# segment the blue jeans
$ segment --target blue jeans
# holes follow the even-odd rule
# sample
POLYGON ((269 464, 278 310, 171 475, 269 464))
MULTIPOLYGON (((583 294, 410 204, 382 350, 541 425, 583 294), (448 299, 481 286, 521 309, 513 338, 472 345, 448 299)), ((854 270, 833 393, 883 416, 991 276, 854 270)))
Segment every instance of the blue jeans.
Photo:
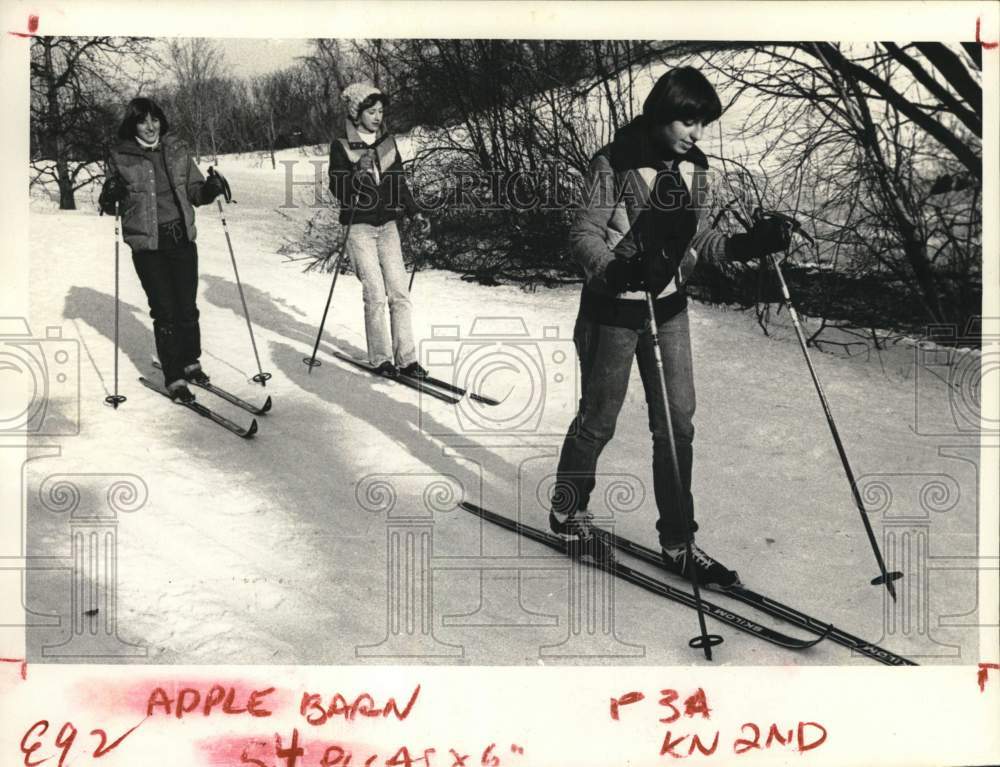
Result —
POLYGON ((577 319, 574 336, 581 367, 581 396, 578 413, 570 427, 562 448, 552 510, 565 513, 587 508, 594 487, 597 461, 604 447, 614 435, 617 418, 627 391, 633 357, 637 360, 647 403, 649 428, 653 443, 653 489, 659 516, 657 528, 661 545, 674 545, 686 541, 689 520, 692 539, 697 526, 694 522, 691 490, 695 401, 688 314, 686 309, 658 326, 659 344, 663 360, 681 487, 676 486, 670 459, 667 427, 649 327, 640 330, 604 325, 582 318, 577 319), (678 490, 683 508, 677 507, 678 490))
POLYGON ((403 260, 399 233, 395 220, 379 226, 355 222, 351 227, 346 246, 357 277, 362 282, 368 358, 369 363, 376 366, 387 361, 394 361, 401 368, 417 360, 412 330, 411 309, 408 287, 408 277, 403 260), (385 310, 388 302, 391 329, 386 323, 385 310))

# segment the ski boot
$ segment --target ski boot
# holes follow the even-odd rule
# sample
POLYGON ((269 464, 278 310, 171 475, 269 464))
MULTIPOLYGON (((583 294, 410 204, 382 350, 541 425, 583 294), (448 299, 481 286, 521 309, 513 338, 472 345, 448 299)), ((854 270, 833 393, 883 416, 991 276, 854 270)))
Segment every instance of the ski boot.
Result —
POLYGON ((173 382, 167 386, 167 391, 172 401, 178 404, 190 404, 195 402, 195 396, 187 386, 187 381, 182 379, 173 382))
POLYGON ((549 519, 550 529, 566 543, 568 555, 588 560, 598 565, 612 565, 615 559, 613 547, 593 525, 593 515, 585 510, 581 509, 571 514, 564 514, 550 511, 549 519))
POLYGON ((393 362, 387 360, 375 367, 374 366, 373 372, 377 375, 389 378, 394 378, 398 377, 399 371, 393 362))
POLYGON ((425 380, 428 376, 428 372, 417 362, 415 361, 401 368, 400 374, 413 379, 420 380, 425 380))
POLYGON ((205 385, 209 384, 210 380, 209 376, 203 371, 199 362, 194 363, 184 367, 184 375, 186 380, 192 383, 200 385, 205 385))
MULTIPOLYGON (((692 541, 690 545, 694 570, 699 585, 709 588, 725 589, 740 583, 738 574, 733 570, 727 568, 706 553, 692 541)), ((668 571, 685 578, 691 580, 691 566, 686 562, 687 556, 687 546, 682 544, 661 548, 661 557, 664 568, 668 571)))

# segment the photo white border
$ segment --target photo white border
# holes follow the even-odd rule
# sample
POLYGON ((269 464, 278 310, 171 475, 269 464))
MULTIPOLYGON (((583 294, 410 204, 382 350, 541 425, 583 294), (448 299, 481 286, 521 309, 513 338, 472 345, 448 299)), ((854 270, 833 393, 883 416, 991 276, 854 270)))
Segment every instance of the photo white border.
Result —
MULTIPOLYGON (((627 723, 608 720, 608 696, 635 688, 653 697, 664 686, 686 693, 703 687, 714 710, 712 724, 730 734, 744 721, 822 721, 832 735, 823 747, 802 755, 779 751, 736 757, 731 750, 700 761, 715 763, 884 764, 916 765, 1000 763, 1000 670, 980 692, 974 666, 906 669, 865 668, 759 668, 692 666, 680 668, 575 668, 325 667, 204 669, 199 667, 32 666, 26 680, 10 684, 8 669, 0 668, 0 763, 21 764, 18 744, 26 718, 40 712, 54 722, 78 718, 81 731, 108 721, 125 723, 129 718, 62 694, 80 686, 166 678, 188 679, 209 673, 264 680, 296 690, 382 689, 401 696, 419 681, 424 695, 416 721, 371 731, 368 742, 403 742, 415 731, 426 742, 504 730, 527 748, 524 757, 506 756, 505 765, 659 764, 672 761, 657 755, 664 728, 649 707, 627 723)), ((339 37, 418 37, 742 39, 867 41, 880 40, 972 41, 978 17, 983 40, 1000 40, 999 4, 986 2, 664 3, 250 2, 85 2, 77 4, 4 2, 0 54, 3 162, 0 166, 4 237, 0 286, 4 316, 28 316, 28 42, 8 33, 27 31, 27 16, 39 16, 38 35, 148 34, 153 36, 254 38, 339 37)), ((1000 239, 998 227, 1000 49, 983 50, 984 136, 983 166, 984 318, 1000 317, 1000 239)), ((148 724, 122 754, 106 758, 109 764, 196 764, 189 744, 212 731, 214 720, 181 728, 169 720, 148 724)), ((1000 542, 1000 449, 985 442, 980 460, 980 557, 998 557, 1000 542)), ((1000 663, 999 596, 995 572, 980 580, 980 617, 981 661, 1000 663)), ((0 509, 21 512, 20 476, 0 476, 0 509)), ((1000 392, 983 389, 983 417, 995 423, 1000 413, 1000 392)), ((284 722, 301 723, 293 711, 252 730, 267 737, 284 722)), ((0 657, 23 656, 24 648, 3 646, 0 657)), ((1000 321, 983 332, 1000 336, 1000 321)))

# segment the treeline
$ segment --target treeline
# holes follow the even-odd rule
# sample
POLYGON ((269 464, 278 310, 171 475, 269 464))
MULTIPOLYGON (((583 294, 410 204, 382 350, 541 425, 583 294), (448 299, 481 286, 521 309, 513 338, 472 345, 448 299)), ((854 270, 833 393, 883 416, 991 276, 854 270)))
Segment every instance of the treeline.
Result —
MULTIPOLYGON (((798 239, 792 260, 828 288, 808 293, 806 311, 871 327, 910 327, 919 321, 963 327, 981 311, 982 133, 981 49, 977 45, 784 43, 780 45, 663 41, 429 40, 312 40, 308 53, 286 69, 253 78, 233 77, 212 41, 35 37, 32 49, 32 164, 37 178, 58 183, 61 207, 74 207, 74 192, 89 183, 106 151, 124 103, 137 93, 156 97, 199 157, 253 151, 270 153, 289 146, 325 144, 343 120, 338 94, 349 82, 364 78, 390 96, 389 125, 396 133, 414 130, 412 173, 417 195, 435 203, 434 239, 411 243, 410 256, 419 263, 454 269, 479 282, 517 281, 528 286, 580 279, 566 248, 573 200, 591 155, 637 114, 653 80, 669 66, 691 64, 703 70, 717 86, 727 111, 705 146, 723 147, 711 155, 718 227, 738 231, 757 207, 794 214, 815 238, 815 246, 798 239), (858 302, 858 285, 865 285, 865 312, 858 302)), ((764 280, 751 268, 696 272, 700 297, 759 308, 771 300, 764 280)), ((333 216, 320 213, 300 245, 318 267, 327 266, 339 233, 333 216)))
MULTIPOLYGON (((982 117, 981 48, 978 44, 888 43, 842 46, 828 43, 746 44, 651 41, 399 40, 354 42, 355 66, 394 97, 394 118, 429 128, 413 165, 419 187, 439 194, 469 193, 468 178, 481 178, 476 205, 441 206, 435 241, 415 244, 415 257, 485 282, 516 280, 530 285, 580 278, 565 248, 570 217, 565 194, 577 192, 590 156, 638 113, 654 79, 669 66, 691 64, 706 72, 719 89, 727 112, 711 139, 717 225, 729 231, 742 230, 757 207, 797 216, 816 243, 797 237, 791 260, 816 275, 824 289, 807 293, 805 310, 818 316, 880 328, 916 329, 922 323, 974 329, 982 297, 982 117)), ((756 306, 765 323, 774 277, 737 267, 726 271, 697 270, 695 291, 706 300, 756 306)))
POLYGON ((126 102, 135 95, 149 96, 161 104, 177 132, 191 147, 199 160, 204 156, 215 160, 219 154, 258 151, 273 152, 282 148, 327 142, 338 113, 337 94, 346 83, 330 62, 337 43, 317 40, 313 53, 285 69, 253 77, 233 77, 219 47, 208 38, 161 42, 146 38, 113 38, 35 37, 31 48, 31 141, 32 181, 55 181, 60 191, 60 206, 65 209, 75 208, 74 193, 93 181, 99 170, 91 166, 106 158, 126 102))

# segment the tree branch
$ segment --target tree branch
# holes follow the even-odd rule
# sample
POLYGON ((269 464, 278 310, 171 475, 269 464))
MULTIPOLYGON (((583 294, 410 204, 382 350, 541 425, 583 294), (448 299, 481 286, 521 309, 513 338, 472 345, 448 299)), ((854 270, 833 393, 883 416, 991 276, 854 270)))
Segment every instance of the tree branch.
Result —
MULTIPOLYGON (((924 114, 896 90, 868 70, 858 66, 847 60, 834 46, 827 43, 818 43, 814 46, 829 62, 834 68, 842 74, 863 83, 884 97, 886 101, 936 139, 946 148, 977 178, 982 178, 982 160, 962 140, 940 123, 924 114)), ((810 46, 802 49, 812 54, 810 46)))
POLYGON ((965 124, 977 137, 982 138, 982 125, 978 115, 964 106, 942 86, 912 57, 895 44, 891 42, 883 42, 882 44, 890 54, 913 74, 916 80, 945 105, 949 111, 965 124))

